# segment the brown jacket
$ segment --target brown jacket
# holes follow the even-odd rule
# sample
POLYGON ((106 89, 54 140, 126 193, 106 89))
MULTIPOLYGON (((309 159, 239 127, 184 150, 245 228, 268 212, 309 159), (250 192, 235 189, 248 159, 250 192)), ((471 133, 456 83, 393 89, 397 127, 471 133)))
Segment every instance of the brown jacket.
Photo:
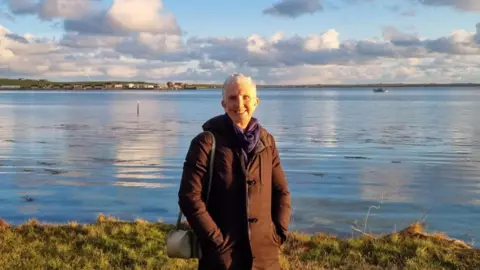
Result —
POLYGON ((203 182, 208 180, 208 160, 213 138, 203 131, 192 140, 185 160, 179 194, 179 204, 190 225, 200 240, 203 256, 199 263, 199 269, 280 269, 279 262, 280 245, 285 241, 291 213, 291 199, 285 175, 281 165, 274 139, 265 129, 261 128, 260 139, 255 148, 247 169, 244 165, 240 150, 233 147, 234 130, 222 115, 209 120, 203 125, 203 129, 210 131, 215 135, 216 147, 213 178, 207 210, 201 196, 205 196, 202 189, 203 182))

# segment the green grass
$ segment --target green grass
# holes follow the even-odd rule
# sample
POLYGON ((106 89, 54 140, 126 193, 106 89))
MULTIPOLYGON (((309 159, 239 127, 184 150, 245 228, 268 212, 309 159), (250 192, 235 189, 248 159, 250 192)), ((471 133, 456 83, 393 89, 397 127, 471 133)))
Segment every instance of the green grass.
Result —
MULTIPOLYGON (((66 224, 40 224, 36 219, 18 226, 10 226, 0 218, 0 264, 2 269, 196 269, 197 264, 196 260, 171 259, 167 257, 165 243, 166 235, 174 226, 160 223, 152 223, 140 220, 133 222, 126 222, 99 215, 97 222, 90 224, 78 224, 74 222, 66 224)), ((283 269, 433 269, 480 269, 480 250, 471 248, 462 242, 449 239, 441 235, 430 235, 415 231, 406 231, 386 236, 365 236, 361 238, 340 239, 333 236, 319 234, 312 236, 293 232, 282 248, 281 262, 283 269)))
POLYGON ((48 84, 50 84, 50 82, 45 80, 35 80, 27 79, 23 80, 13 79, 0 78, 0 85, 18 85, 22 87, 30 87, 33 85, 37 85, 42 86, 48 84))

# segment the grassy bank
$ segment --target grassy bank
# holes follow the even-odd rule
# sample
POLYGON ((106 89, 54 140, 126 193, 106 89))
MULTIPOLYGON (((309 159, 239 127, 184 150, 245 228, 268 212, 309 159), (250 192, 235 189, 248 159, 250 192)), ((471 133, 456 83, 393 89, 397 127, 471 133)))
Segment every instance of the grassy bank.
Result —
MULTIPOLYGON (((125 222, 106 217, 100 215, 95 224, 78 224, 73 222, 66 224, 40 224, 35 219, 18 226, 10 226, 0 218, 0 264, 2 269, 196 269, 196 260, 171 259, 166 256, 165 239, 172 226, 160 223, 151 223, 139 220, 132 222, 125 222)), ((282 248, 281 263, 285 269, 480 269, 480 250, 472 248, 460 241, 450 239, 442 235, 432 235, 421 232, 421 228, 417 223, 401 232, 384 236, 365 236, 361 238, 343 239, 319 234, 312 236, 296 233, 292 233, 282 248)))

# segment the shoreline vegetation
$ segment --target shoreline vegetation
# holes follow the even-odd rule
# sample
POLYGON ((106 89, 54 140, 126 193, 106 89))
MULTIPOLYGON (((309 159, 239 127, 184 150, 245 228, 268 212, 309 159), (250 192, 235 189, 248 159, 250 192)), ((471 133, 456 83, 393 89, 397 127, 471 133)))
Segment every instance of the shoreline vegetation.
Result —
MULTIPOLYGON (((168 233, 175 226, 158 222, 149 222, 138 219, 134 221, 123 221, 100 214, 94 223, 82 224, 71 222, 64 224, 42 224, 34 218, 21 225, 13 226, 0 218, 0 264, 3 269, 174 269, 197 269, 197 260, 170 259, 166 254, 165 240, 168 233)), ((291 233, 281 249, 280 261, 283 269, 463 269, 480 269, 480 249, 471 247, 463 241, 452 239, 441 233, 432 234, 424 233, 422 223, 416 222, 401 231, 385 235, 362 234, 346 239, 340 239, 335 236, 322 234, 308 235, 296 232, 291 233)))
MULTIPOLYGON (((12 79, 0 78, 0 90, 69 90, 73 91, 96 90, 151 90, 155 91, 166 90, 183 90, 212 89, 221 88, 222 84, 204 84, 194 83, 172 82, 167 82, 163 84, 138 81, 100 81, 56 82, 45 80, 35 80, 22 78, 16 79, 12 79)), ((387 87, 391 88, 406 87, 480 87, 480 83, 375 83, 371 84, 316 84, 294 85, 258 85, 257 88, 346 88, 369 87, 387 87)))

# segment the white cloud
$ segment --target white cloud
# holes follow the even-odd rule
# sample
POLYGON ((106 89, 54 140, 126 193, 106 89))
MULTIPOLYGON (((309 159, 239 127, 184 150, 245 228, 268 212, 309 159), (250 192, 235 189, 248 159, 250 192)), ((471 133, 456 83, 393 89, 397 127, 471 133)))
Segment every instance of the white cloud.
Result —
POLYGON ((168 79, 168 77, 173 76, 180 75, 186 72, 187 72, 188 68, 184 66, 168 66, 166 67, 161 67, 150 69, 144 70, 146 76, 153 78, 160 79, 168 79))
POLYGON ((35 55, 52 53, 58 50, 58 46, 52 41, 42 38, 38 38, 28 33, 22 36, 12 33, 7 29, 1 25, 0 30, 0 47, 7 51, 9 51, 15 55, 24 56, 26 57, 35 55))
POLYGON ((108 77, 119 78, 129 78, 133 77, 137 75, 137 71, 135 67, 123 66, 116 66, 114 67, 108 67, 106 70, 106 75, 110 76, 108 77))
POLYGON ((6 34, 11 32, 5 27, 1 25, 0 26, 0 36, 4 36, 6 34))
POLYGON ((12 51, 1 44, 0 45, 0 65, 3 62, 9 61, 10 59, 14 58, 15 55, 14 54, 12 51))
POLYGON ((453 54, 464 54, 471 55, 480 54, 480 48, 479 44, 475 42, 475 33, 462 30, 456 30, 451 33, 451 35, 430 40, 421 38, 414 34, 403 33, 393 27, 386 27, 383 32, 384 39, 389 41, 396 46, 410 48, 422 48, 428 51, 426 52, 453 54))
POLYGON ((140 1, 134 0, 115 0, 111 8, 107 13, 111 21, 121 29, 131 32, 153 32, 158 33, 176 31, 176 22, 174 16, 170 14, 160 17, 159 12, 163 11, 163 3, 159 0, 144 0, 140 1))
POLYGON ((417 34, 405 33, 398 30, 397 28, 393 27, 384 27, 382 33, 384 40, 387 40, 399 45, 402 44, 414 44, 419 43, 420 39, 417 34))
POLYGON ((82 35, 77 33, 67 32, 63 37, 60 42, 61 45, 73 48, 88 48, 92 49, 99 48, 110 48, 116 46, 125 38, 120 36, 111 36, 89 35, 82 35))
POLYGON ((443 37, 438 39, 426 41, 426 47, 431 50, 437 52, 441 53, 454 54, 460 54, 471 55, 480 54, 480 47, 475 41, 475 33, 471 33, 464 30, 455 30, 451 35, 447 37, 443 37))
POLYGON ((111 35, 125 35, 133 33, 145 32, 155 34, 170 34, 179 35, 181 31, 174 14, 164 14, 163 0, 113 0, 113 3, 107 11, 90 15, 77 20, 66 20, 64 24, 65 30, 88 34, 111 35))
POLYGON ((148 48, 152 51, 157 52, 171 52, 176 51, 181 48, 182 44, 181 36, 171 35, 156 35, 148 33, 140 33, 136 38, 135 42, 148 48))
POLYGON ((234 72, 245 72, 255 77, 258 82, 273 83, 363 83, 372 82, 479 81, 475 74, 480 74, 480 58, 479 43, 480 23, 475 32, 457 30, 445 36, 434 39, 426 39, 415 33, 405 33, 393 27, 383 28, 383 39, 340 40, 340 33, 333 29, 305 36, 294 35, 290 36, 277 32, 270 36, 254 34, 244 37, 229 38, 225 37, 191 37, 187 39, 181 36, 148 32, 134 32, 127 35, 87 35, 83 33, 68 32, 58 41, 27 34, 20 35, 0 26, 0 75, 5 76, 24 76, 57 80, 87 80, 87 75, 94 80, 114 79, 119 80, 136 80, 159 81, 177 80, 203 82, 222 82, 227 74, 234 72))
POLYGON ((208 60, 204 59, 201 59, 199 62, 198 67, 199 69, 208 70, 215 70, 220 69, 224 66, 221 62, 208 60))
POLYGON ((408 58, 407 60, 409 65, 412 66, 416 66, 421 63, 421 60, 418 58, 408 58))
POLYGON ((189 52, 189 49, 185 45, 181 37, 176 35, 151 34, 149 33, 140 33, 123 39, 118 45, 114 47, 115 51, 122 54, 141 59, 158 60, 177 62, 183 62, 195 59, 199 59, 201 56, 196 54, 196 52, 189 52))
POLYGON ((50 63, 47 60, 43 63, 35 63, 25 58, 21 58, 19 59, 15 59, 15 61, 10 61, 8 65, 10 71, 15 73, 27 75, 31 75, 40 74, 45 72, 48 71, 50 63))
POLYGON ((268 53, 268 50, 267 43, 264 39, 264 38, 259 35, 255 34, 254 34, 247 38, 247 51, 251 53, 258 54, 264 54, 268 53))
POLYGON ((308 36, 305 40, 304 47, 305 50, 310 51, 318 51, 328 49, 337 49, 340 47, 339 34, 338 32, 333 29, 331 29, 326 32, 320 35, 312 35, 308 36))

